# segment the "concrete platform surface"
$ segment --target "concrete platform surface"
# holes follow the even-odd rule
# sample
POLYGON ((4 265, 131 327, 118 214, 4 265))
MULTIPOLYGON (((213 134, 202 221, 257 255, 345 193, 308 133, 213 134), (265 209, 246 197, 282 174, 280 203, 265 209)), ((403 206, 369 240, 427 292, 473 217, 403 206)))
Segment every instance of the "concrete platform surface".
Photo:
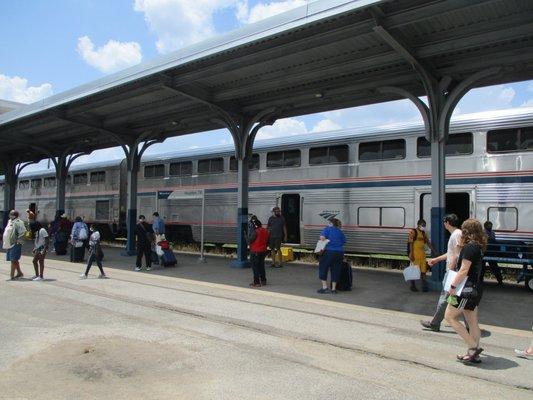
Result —
MULTIPOLYGON (((89 280, 78 279, 85 266, 52 255, 47 261, 46 280, 40 283, 28 280, 8 281, 8 263, 0 260, 0 332, 2 351, 0 355, 0 399, 177 399, 430 399, 450 397, 461 399, 531 399, 533 395, 533 361, 514 358, 513 349, 530 343, 533 314, 533 297, 522 288, 489 286, 480 308, 482 324, 488 335, 482 339, 483 361, 479 366, 466 366, 455 361, 455 355, 465 351, 462 341, 447 327, 440 334, 420 329, 419 320, 432 313, 438 293, 410 293, 399 275, 393 272, 356 270, 355 291, 334 295, 318 296, 316 268, 300 265, 288 265, 281 269, 267 269, 269 285, 260 289, 247 288, 252 271, 231 269, 227 259, 209 258, 207 264, 197 264, 195 256, 178 256, 178 267, 144 272, 132 272, 134 258, 120 257, 118 249, 108 248, 104 265, 111 280, 95 279, 98 270, 95 265, 89 280)), ((26 276, 32 276, 29 257, 24 256, 21 263, 26 276)))

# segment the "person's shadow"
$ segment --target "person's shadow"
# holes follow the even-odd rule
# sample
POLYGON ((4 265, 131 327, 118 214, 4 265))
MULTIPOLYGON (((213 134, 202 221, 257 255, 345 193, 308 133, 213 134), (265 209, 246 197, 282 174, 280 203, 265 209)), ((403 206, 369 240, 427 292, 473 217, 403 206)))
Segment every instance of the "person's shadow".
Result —
POLYGON ((481 357, 482 363, 478 364, 470 364, 473 366, 486 370, 505 370, 517 367, 520 365, 518 363, 512 360, 506 358, 489 355, 482 355, 481 357))

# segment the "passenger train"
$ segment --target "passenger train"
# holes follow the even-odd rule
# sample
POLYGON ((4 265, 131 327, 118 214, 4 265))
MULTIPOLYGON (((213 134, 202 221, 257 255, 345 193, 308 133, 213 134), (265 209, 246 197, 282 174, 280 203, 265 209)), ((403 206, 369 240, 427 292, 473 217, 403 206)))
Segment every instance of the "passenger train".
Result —
MULTIPOLYGON (((413 123, 287 136, 283 138, 256 141, 250 165, 249 211, 265 222, 275 204, 280 206, 287 222, 288 241, 295 246, 313 247, 321 230, 332 216, 341 219, 347 238, 347 252, 404 254, 408 229, 421 217, 430 224, 430 146, 424 137, 423 124, 413 123)), ((498 238, 533 241, 533 107, 457 116, 452 120, 446 152, 447 211, 457 213, 462 220, 470 217, 493 222, 498 238)), ((212 243, 236 243, 237 164, 231 145, 144 157, 139 174, 138 191, 138 213, 150 216, 156 209, 166 222, 170 238, 176 241, 200 240, 201 199, 173 199, 172 192, 188 189, 204 189, 206 206, 205 225, 205 240, 212 243)), ((125 160, 72 166, 68 179, 66 209, 70 217, 80 215, 90 222, 108 226, 115 235, 125 226, 127 176, 125 160)), ((52 170, 20 174, 16 196, 17 209, 36 209, 41 220, 50 220, 55 214, 55 178, 52 170)))

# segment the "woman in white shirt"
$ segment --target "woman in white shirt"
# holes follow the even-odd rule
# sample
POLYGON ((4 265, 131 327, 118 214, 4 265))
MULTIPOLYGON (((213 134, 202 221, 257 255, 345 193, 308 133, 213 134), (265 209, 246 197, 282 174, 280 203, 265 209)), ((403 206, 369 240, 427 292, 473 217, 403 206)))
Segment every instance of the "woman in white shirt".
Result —
POLYGON ((44 269, 44 262, 49 245, 49 235, 45 228, 37 221, 30 223, 30 228, 35 238, 34 241, 33 256, 33 263, 35 272, 35 276, 31 279, 34 281, 40 281, 44 279, 43 275, 44 269))

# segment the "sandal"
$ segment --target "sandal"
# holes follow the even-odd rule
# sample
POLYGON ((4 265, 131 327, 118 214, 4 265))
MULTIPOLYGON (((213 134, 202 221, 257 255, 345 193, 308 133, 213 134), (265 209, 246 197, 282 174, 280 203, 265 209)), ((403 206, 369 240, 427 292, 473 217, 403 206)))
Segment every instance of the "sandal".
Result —
POLYGON ((467 352, 467 354, 460 356, 462 355, 457 355, 457 360, 464 363, 481 363, 479 356, 484 350, 483 348, 469 348, 467 352))

